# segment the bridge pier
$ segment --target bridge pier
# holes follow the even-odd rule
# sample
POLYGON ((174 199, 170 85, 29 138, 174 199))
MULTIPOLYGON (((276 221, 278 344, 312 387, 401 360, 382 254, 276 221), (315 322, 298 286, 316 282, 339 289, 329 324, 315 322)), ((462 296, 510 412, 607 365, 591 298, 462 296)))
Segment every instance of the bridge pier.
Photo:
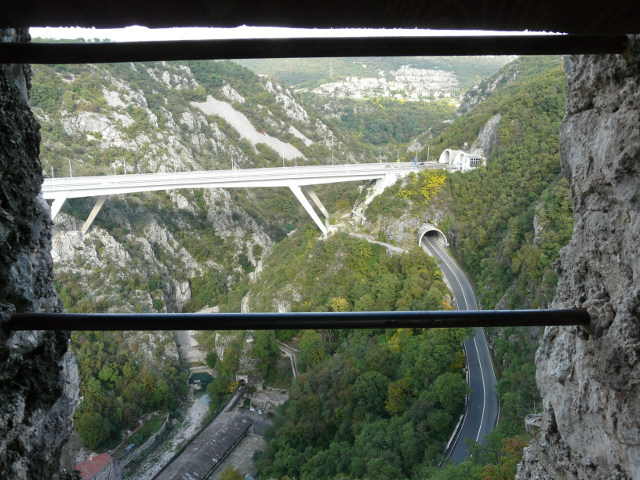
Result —
POLYGON ((328 219, 329 218, 329 214, 328 212, 320 200, 311 186, 307 186, 303 187, 303 189, 308 195, 318 208, 323 215, 328 219))
POLYGON ((323 235, 327 235, 328 231, 326 227, 321 220, 305 196, 301 189, 299 185, 290 185, 289 187, 310 216, 314 221, 320 230, 322 231, 323 235))
POLYGON ((83 236, 88 230, 107 199, 108 195, 103 195, 99 196, 95 204, 86 221, 85 221, 81 230, 83 236))
POLYGON ((376 180, 375 185, 375 191, 376 195, 381 194, 387 187, 391 186, 397 182, 398 176, 393 173, 387 173, 380 179, 376 180))
POLYGON ((69 191, 63 192, 58 193, 53 197, 53 201, 51 205, 51 218, 53 221, 61 209, 63 205, 70 193, 69 191))

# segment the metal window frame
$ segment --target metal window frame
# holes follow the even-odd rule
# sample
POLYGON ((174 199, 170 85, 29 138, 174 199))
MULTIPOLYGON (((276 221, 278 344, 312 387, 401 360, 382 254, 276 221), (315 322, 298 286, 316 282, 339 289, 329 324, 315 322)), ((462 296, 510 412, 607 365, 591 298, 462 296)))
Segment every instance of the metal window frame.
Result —
POLYGON ((183 60, 273 58, 352 57, 377 56, 437 56, 496 55, 623 54, 628 50, 629 41, 626 35, 500 35, 496 36, 399 37, 256 39, 124 42, 120 43, 0 43, 0 63, 60 64, 140 62, 183 60))

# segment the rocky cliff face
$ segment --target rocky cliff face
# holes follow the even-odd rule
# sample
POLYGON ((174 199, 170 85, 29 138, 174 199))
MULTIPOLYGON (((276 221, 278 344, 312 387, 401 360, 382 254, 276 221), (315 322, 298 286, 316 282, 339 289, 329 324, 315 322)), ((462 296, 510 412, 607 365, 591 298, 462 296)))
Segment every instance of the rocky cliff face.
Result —
MULTIPOLYGON (((9 333, 4 326, 12 313, 28 311, 43 312, 60 311, 60 302, 52 287, 53 275, 51 255, 51 226, 49 209, 39 193, 42 177, 39 159, 39 127, 27 104, 30 70, 26 65, 0 65, 0 182, 0 311, 0 430, 0 478, 20 480, 42 478, 60 479, 64 477, 59 465, 60 452, 71 426, 71 418, 77 398, 77 369, 73 358, 67 351, 69 335, 63 332, 42 331, 9 333)), ((1 41, 27 41, 27 30, 0 29, 1 41)))
POLYGON ((577 56, 567 58, 568 86, 567 114, 561 131, 562 167, 570 181, 576 223, 570 245, 563 250, 559 263, 560 279, 554 303, 555 307, 584 306, 592 314, 592 324, 586 329, 575 327, 547 327, 537 354, 537 380, 544 402, 544 413, 526 419, 534 439, 525 452, 523 463, 519 467, 517 478, 561 478, 640 479, 640 267, 640 104, 640 37, 633 37, 629 54, 625 56, 577 56))

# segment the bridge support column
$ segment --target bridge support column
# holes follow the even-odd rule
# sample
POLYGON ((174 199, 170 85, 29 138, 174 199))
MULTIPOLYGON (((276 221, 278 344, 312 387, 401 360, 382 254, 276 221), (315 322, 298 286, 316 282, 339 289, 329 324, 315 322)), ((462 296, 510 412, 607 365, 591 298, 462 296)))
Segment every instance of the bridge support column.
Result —
POLYGON ((303 189, 315 204, 323 215, 328 219, 329 218, 329 214, 328 212, 314 191, 311 186, 304 186, 303 189))
POLYGON ((325 236, 329 232, 315 211, 312 206, 304 195, 300 187, 296 185, 290 185, 289 187, 310 216, 325 236))
POLYGON ((68 196, 71 192, 61 192, 55 196, 51 205, 51 219, 54 220, 57 215, 62 207, 68 196))
POLYGON ((376 180, 375 187, 375 191, 377 195, 382 193, 386 188, 392 185, 397 181, 397 176, 392 173, 391 174, 387 174, 382 178, 376 180))
POLYGON ((88 230, 107 199, 108 195, 103 195, 98 197, 97 201, 84 224, 81 231, 84 236, 88 230))

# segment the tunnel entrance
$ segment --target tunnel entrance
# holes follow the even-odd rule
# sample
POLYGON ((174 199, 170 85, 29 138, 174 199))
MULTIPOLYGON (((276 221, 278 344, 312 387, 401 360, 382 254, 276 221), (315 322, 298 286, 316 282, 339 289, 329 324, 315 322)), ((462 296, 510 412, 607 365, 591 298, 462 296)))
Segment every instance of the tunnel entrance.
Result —
POLYGON ((448 241, 446 237, 443 232, 431 224, 424 224, 419 228, 418 237, 418 244, 421 244, 423 238, 425 237, 438 243, 440 246, 445 247, 448 245, 448 241))

